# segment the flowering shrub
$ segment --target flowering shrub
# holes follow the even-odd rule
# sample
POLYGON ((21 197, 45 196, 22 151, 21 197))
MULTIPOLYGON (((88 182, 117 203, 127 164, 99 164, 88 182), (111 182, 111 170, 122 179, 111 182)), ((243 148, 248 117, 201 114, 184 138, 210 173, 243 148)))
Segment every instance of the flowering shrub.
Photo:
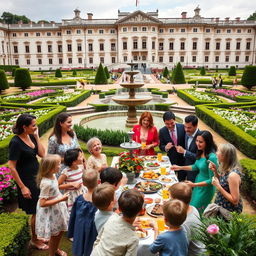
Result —
POLYGON ((75 96, 80 94, 81 92, 82 91, 77 91, 72 93, 71 93, 60 96, 52 97, 48 98, 43 101, 42 102, 42 103, 46 103, 61 102, 66 101, 75 96))
POLYGON ((118 164, 119 166, 119 170, 126 173, 130 173, 139 174, 142 169, 143 169, 144 165, 144 163, 142 159, 136 156, 131 157, 129 152, 121 152, 119 155, 119 160, 118 164))
POLYGON ((256 95, 256 93, 245 93, 237 90, 225 89, 216 89, 212 91, 222 95, 227 96, 233 99, 237 96, 252 96, 256 95))
POLYGON ((14 199, 17 195, 17 188, 12 176, 9 168, 5 167, 0 167, 0 206, 4 201, 8 201, 14 199))
POLYGON ((196 227, 196 232, 194 232, 193 239, 200 241, 204 244, 207 252, 206 255, 231 256, 255 256, 256 236, 256 220, 255 216, 249 216, 234 214, 230 222, 220 218, 208 218, 202 219, 202 224, 196 227))
POLYGON ((14 125, 10 124, 0 124, 0 141, 4 140, 6 138, 12 134, 12 126, 14 125))
POLYGON ((256 115, 251 115, 247 113, 238 111, 232 111, 220 109, 212 109, 213 112, 220 116, 229 121, 233 124, 237 126, 244 131, 254 137, 256 137, 256 115))
POLYGON ((218 98, 214 96, 209 95, 204 93, 197 92, 192 90, 187 90, 186 92, 200 100, 205 101, 220 102, 222 101, 218 98))

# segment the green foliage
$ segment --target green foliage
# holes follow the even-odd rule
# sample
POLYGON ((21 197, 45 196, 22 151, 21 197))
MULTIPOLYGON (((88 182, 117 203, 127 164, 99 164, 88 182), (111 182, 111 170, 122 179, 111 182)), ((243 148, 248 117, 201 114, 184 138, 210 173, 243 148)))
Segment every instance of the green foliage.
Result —
POLYGON ((62 73, 60 69, 56 69, 55 73, 55 77, 61 78, 62 77, 62 73))
POLYGON ((17 68, 15 72, 15 74, 14 83, 16 87, 19 87, 24 91, 32 85, 32 81, 30 75, 29 70, 24 68, 17 68))
POLYGON ((206 73, 204 66, 200 69, 200 75, 204 76, 206 73))
POLYGON ((13 68, 12 71, 12 75, 11 73, 12 77, 15 77, 15 74, 16 68, 13 68))
POLYGON ((236 76, 236 67, 234 66, 230 66, 228 74, 230 76, 236 76))
POLYGON ((222 104, 200 105, 196 105, 196 114, 198 117, 200 119, 212 128, 216 132, 222 136, 228 141, 233 144, 242 152, 249 157, 256 159, 256 139, 251 136, 242 130, 238 127, 232 124, 227 120, 216 114, 210 109, 215 108, 225 108, 249 106, 255 106, 256 102, 251 102, 249 103, 226 103, 222 104))
POLYGON ((151 90, 151 93, 154 94, 158 95, 162 95, 162 98, 168 98, 168 92, 164 92, 157 90, 151 90))
POLYGON ((0 69, 4 70, 6 72, 12 72, 14 68, 15 69, 20 67, 16 65, 0 65, 0 69))
POLYGON ((62 84, 62 86, 69 85, 76 85, 76 82, 78 81, 74 80, 60 80, 62 81, 46 82, 32 82, 32 86, 39 86, 48 87, 57 85, 61 86, 62 84))
POLYGON ((1 17, 3 21, 7 24, 15 24, 19 22, 20 21, 21 21, 25 24, 28 24, 30 22, 30 18, 29 20, 25 15, 20 16, 15 14, 13 14, 9 12, 3 12, 2 16, 1 17))
POLYGON ((256 85, 256 66, 252 66, 250 65, 245 67, 243 75, 241 80, 241 84, 243 85, 250 90, 251 90, 252 87, 256 85))
POLYGON ((122 143, 124 142, 124 137, 126 141, 128 141, 128 137, 127 132, 119 130, 118 131, 108 130, 100 130, 93 128, 83 127, 78 125, 74 125, 74 129, 79 139, 86 142, 91 138, 95 136, 99 138, 101 140, 102 144, 112 146, 118 146, 122 143))
POLYGON ((2 71, 0 68, 0 95, 3 89, 4 90, 9 88, 9 86, 8 82, 6 76, 6 75, 3 69, 2 71))
POLYGON ((77 71, 75 70, 72 71, 72 76, 75 77, 77 76, 77 71))
POLYGON ((242 215, 234 214, 230 221, 226 221, 220 218, 211 218, 203 219, 201 225, 197 226, 197 229, 193 238, 202 242, 206 247, 207 255, 226 256, 255 256, 256 236, 256 220, 254 216, 250 217, 246 215, 242 215), (219 229, 218 234, 208 234, 207 228, 213 224, 218 225, 219 229))
POLYGON ((95 78, 95 84, 106 84, 108 83, 107 78, 105 72, 101 63, 100 64, 97 70, 97 72, 95 78))
POLYGON ((186 83, 185 80, 185 79, 182 67, 179 61, 175 68, 175 71, 173 73, 175 74, 172 74, 172 83, 175 84, 182 84, 186 83))
POLYGON ((27 244, 30 238, 28 220, 29 217, 24 213, 18 213, 20 214, 14 213, 10 214, 2 213, 0 216, 0 256, 23 256, 27 255, 27 244))
POLYGON ((170 108, 171 104, 165 103, 157 103, 159 104, 155 104, 155 110, 160 111, 168 111, 170 108))
POLYGON ((239 161, 243 169, 242 184, 242 192, 247 195, 253 200, 256 200, 256 160, 250 159, 243 159, 239 161))
POLYGON ((256 12, 255 12, 246 19, 248 20, 256 20, 256 12))
MULTIPOLYGON (((210 79, 203 78, 205 79, 200 78, 202 79, 191 79, 187 81, 189 85, 190 84, 195 84, 197 81, 199 85, 202 84, 212 84, 212 80, 210 79)), ((233 80, 231 79, 223 79, 223 84, 228 85, 233 85, 233 80)), ((199 87, 198 85, 197 87, 199 87)))
POLYGON ((104 69, 105 74, 108 80, 110 77, 110 76, 107 66, 105 66, 104 69))
POLYGON ((96 112, 98 112, 107 111, 109 108, 108 104, 88 104, 94 107, 96 112))
POLYGON ((167 67, 165 67, 163 71, 163 77, 168 78, 169 74, 169 71, 167 67))

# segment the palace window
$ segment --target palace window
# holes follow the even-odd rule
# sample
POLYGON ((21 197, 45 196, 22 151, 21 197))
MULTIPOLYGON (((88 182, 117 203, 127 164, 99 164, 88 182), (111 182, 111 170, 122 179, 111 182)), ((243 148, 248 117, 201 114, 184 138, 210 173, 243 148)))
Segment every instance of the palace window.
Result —
POLYGON ((159 62, 162 63, 163 63, 163 56, 159 56, 159 62))
POLYGON ((210 33, 211 31, 208 27, 205 31, 206 33, 210 33))
POLYGON ((63 63, 62 58, 59 58, 59 64, 62 64, 63 63))
POLYGON ((250 50, 250 45, 252 44, 250 42, 246 42, 246 50, 250 50))
POLYGON ((93 51, 93 44, 91 43, 88 44, 88 49, 89 51, 93 51))
POLYGON ((165 31, 162 29, 163 28, 159 29, 159 33, 163 33, 165 31))
POLYGON ((145 32, 147 31, 147 27, 142 27, 142 31, 145 32))
POLYGON ((209 56, 205 56, 205 62, 209 62, 209 56))
POLYGON ((231 33, 231 29, 227 29, 227 33, 231 33))
POLYGON ((210 42, 205 42, 205 50, 209 50, 210 48, 210 42))
POLYGON ((225 62, 229 62, 229 56, 225 56, 225 62))
POLYGON ((67 30, 66 33, 66 34, 70 35, 68 34, 71 34, 71 30, 67 30))
POLYGON ((251 33, 251 29, 249 29, 248 28, 247 33, 251 33))
POLYGON ((77 43, 77 51, 82 51, 82 46, 80 42, 78 45, 77 43))
POLYGON ((104 30, 102 29, 100 29, 99 32, 99 34, 104 34, 104 30))
POLYGON ((126 61, 127 63, 127 56, 125 56, 123 58, 125 63, 126 61))
POLYGON ((241 43, 239 42, 237 42, 236 45, 236 50, 240 50, 241 43))
POLYGON ((237 29, 237 33, 241 33, 241 29, 237 29))
POLYGON ((222 30, 218 29, 217 28, 216 33, 221 33, 221 31, 222 30))
POLYGON ((123 29, 123 32, 127 32, 127 28, 125 26, 123 29))
MULTIPOLYGON (((104 51, 104 43, 100 43, 99 45, 100 51, 104 51)), ((103 63, 103 62, 102 61, 102 63, 103 63)))
POLYGON ((61 32, 57 32, 57 36, 61 36, 62 35, 61 32))
POLYGON ((78 59, 78 63, 81 64, 82 64, 82 58, 80 56, 78 59))
POLYGON ((193 50, 197 50, 197 42, 193 42, 192 48, 193 50))
POLYGON ((72 64, 72 58, 68 58, 68 64, 72 64))
POLYGON ((180 45, 180 50, 185 50, 185 42, 181 42, 180 45))
POLYGON ((37 52, 40 53, 41 53, 41 45, 37 45, 37 52))
POLYGON ((14 53, 18 53, 18 46, 16 45, 14 45, 14 53))
POLYGON ((146 41, 142 41, 142 49, 146 49, 147 47, 147 42, 146 41))
POLYGON ((215 56, 215 62, 219 62, 219 56, 215 56))
POLYGON ((28 33, 24 33, 24 36, 27 37, 28 37, 28 33))
POLYGON ((152 49, 155 49, 155 41, 152 41, 152 49))
POLYGON ((77 30, 77 32, 76 30, 77 34, 81 34, 81 30, 77 30))
POLYGON ((185 28, 181 28, 180 32, 184 33, 185 32, 186 32, 185 28))
POLYGON ((72 45, 71 44, 67 44, 67 51, 70 52, 72 51, 72 45))
POLYGON ((199 31, 198 30, 197 28, 193 28, 193 31, 194 33, 199 31))
POLYGON ((174 33, 174 29, 169 29, 170 34, 171 33, 174 33))
POLYGON ((93 64, 93 57, 90 57, 89 59, 89 63, 92 64, 93 64))
POLYGON ((185 60, 184 56, 180 56, 180 62, 184 62, 184 58, 185 60))
POLYGON ((15 65, 19 65, 19 60, 17 59, 15 59, 15 65))
POLYGON ((159 44, 159 50, 164 50, 164 44, 165 43, 161 42, 159 44))
POLYGON ((92 30, 90 28, 88 31, 88 34, 92 34, 92 30))
POLYGON ((123 42, 123 50, 127 50, 127 42, 123 42))
POLYGON ((196 56, 192 56, 192 62, 196 62, 196 56))
POLYGON ((15 37, 16 37, 16 33, 13 33, 12 36, 15 37))
POLYGON ((172 63, 173 61, 173 56, 169 56, 169 62, 172 63))
POLYGON ((47 36, 51 36, 51 32, 47 32, 47 36))
POLYGON ((111 43, 111 51, 116 51, 116 44, 115 43, 111 43))
POLYGON ((30 65, 30 59, 26 59, 27 66, 28 65, 30 65))
POLYGON ((116 59, 117 58, 113 57, 111 59, 112 64, 116 63, 116 59))
POLYGON ((133 32, 137 32, 137 27, 133 27, 133 32))
POLYGON ((111 29, 110 32, 111 34, 115 34, 115 29, 111 29))
POLYGON ((173 50, 174 48, 174 44, 175 43, 171 42, 169 44, 169 50, 173 50))
POLYGON ((216 50, 220 50, 220 42, 216 42, 216 50))
POLYGON ((48 46, 48 52, 51 53, 52 51, 52 45, 48 45, 47 48, 48 46))
POLYGON ((61 53, 62 51, 62 45, 58 45, 58 52, 61 53))
POLYGON ((49 64, 52 65, 53 63, 53 61, 51 57, 49 60, 49 64))
POLYGON ((38 31, 36 34, 37 37, 40 37, 40 33, 38 31))
POLYGON ((137 41, 133 41, 133 49, 138 49, 138 42, 137 41))
POLYGON ((104 57, 100 57, 100 63, 104 64, 104 57))
POLYGON ((31 52, 30 51, 29 45, 25 45, 25 52, 27 53, 31 52))
POLYGON ((41 65, 42 63, 42 59, 38 59, 38 64, 41 65))
POLYGON ((152 32, 155 32, 156 30, 156 28, 154 27, 152 27, 152 32))
POLYGON ((226 50, 230 50, 230 42, 226 42, 226 50))
POLYGON ((236 62, 239 62, 239 56, 236 56, 235 59, 236 62))
POLYGON ((249 56, 245 56, 245 62, 249 62, 249 56))

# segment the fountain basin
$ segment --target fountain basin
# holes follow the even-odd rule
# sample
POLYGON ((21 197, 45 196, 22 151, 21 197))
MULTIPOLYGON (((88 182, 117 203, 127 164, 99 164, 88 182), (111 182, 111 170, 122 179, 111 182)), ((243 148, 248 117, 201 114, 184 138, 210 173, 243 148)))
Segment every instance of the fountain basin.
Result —
POLYGON ((131 83, 122 83, 119 85, 125 88, 126 88, 130 89, 128 88, 136 89, 141 87, 144 86, 144 83, 135 83, 137 84, 133 83, 135 84, 131 83))
POLYGON ((141 98, 135 97, 137 98, 130 98, 130 99, 126 97, 118 96, 116 97, 112 97, 112 100, 117 103, 122 105, 133 106, 141 105, 145 104, 151 100, 152 100, 152 97, 150 96, 144 96, 141 98))

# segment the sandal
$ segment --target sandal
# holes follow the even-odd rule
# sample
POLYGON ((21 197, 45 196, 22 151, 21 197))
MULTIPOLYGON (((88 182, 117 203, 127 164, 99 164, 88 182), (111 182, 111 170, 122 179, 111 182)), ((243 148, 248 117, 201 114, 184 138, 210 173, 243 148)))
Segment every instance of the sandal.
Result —
POLYGON ((60 249, 57 249, 57 251, 55 253, 56 256, 67 256, 67 253, 64 251, 60 249))
POLYGON ((30 239, 29 245, 32 249, 33 248, 40 250, 48 250, 49 248, 49 246, 43 243, 40 245, 37 244, 31 240, 30 239))

